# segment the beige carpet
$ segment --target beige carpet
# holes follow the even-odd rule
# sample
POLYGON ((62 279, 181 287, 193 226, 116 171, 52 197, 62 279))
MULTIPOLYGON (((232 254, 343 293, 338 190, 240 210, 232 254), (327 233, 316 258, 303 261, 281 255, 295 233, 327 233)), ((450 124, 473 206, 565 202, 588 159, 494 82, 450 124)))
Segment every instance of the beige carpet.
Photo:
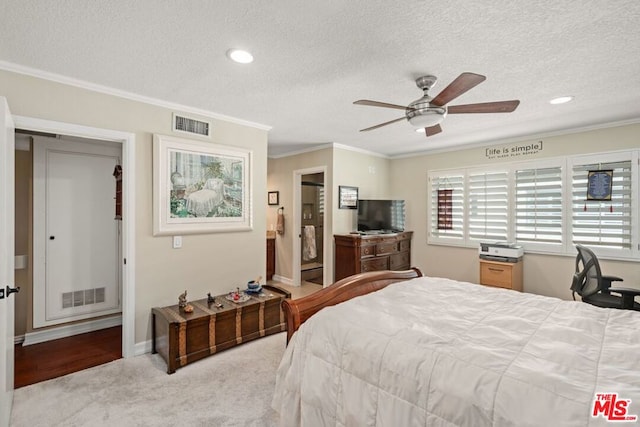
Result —
POLYGON ((276 426, 278 416, 270 407, 275 381, 275 372, 285 348, 286 333, 280 333, 243 344, 181 368, 171 375, 166 374, 166 365, 159 355, 146 354, 141 356, 116 361, 59 378, 15 390, 11 426, 231 426, 276 426))

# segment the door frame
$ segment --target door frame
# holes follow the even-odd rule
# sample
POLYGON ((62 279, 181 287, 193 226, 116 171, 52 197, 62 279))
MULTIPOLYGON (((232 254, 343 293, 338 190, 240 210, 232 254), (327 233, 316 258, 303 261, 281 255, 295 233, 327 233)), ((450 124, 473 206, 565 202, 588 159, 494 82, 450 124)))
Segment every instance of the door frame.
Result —
MULTIPOLYGON (((0 268, 1 272, 0 287, 5 291, 7 286, 15 287, 14 268, 15 253, 14 248, 15 187, 14 183, 15 179, 15 121, 11 115, 7 99, 0 96, 0 130, 3 134, 0 139, 5 140, 4 144, 0 144, 0 192, 3 196, 0 200, 0 229, 2 240, 0 244, 0 268)), ((4 310, 0 310, 1 316, 7 318, 0 318, 0 353, 0 361, 3 365, 0 369, 3 374, 0 379, 0 427, 9 426, 13 400, 14 378, 14 340, 15 296, 5 295, 0 304, 4 306, 4 310)))
POLYGON ((301 219, 302 209, 302 176, 310 174, 323 173, 323 183, 325 190, 324 212, 323 219, 323 287, 331 283, 328 279, 326 265, 328 257, 328 242, 330 241, 328 236, 329 228, 327 225, 328 218, 327 211, 327 166, 316 167, 296 170, 293 171, 293 231, 292 235, 293 239, 293 257, 292 261, 293 271, 292 278, 294 286, 301 286, 301 235, 302 223, 301 219))
POLYGON ((135 165, 135 159, 136 141, 134 133, 91 127, 68 123, 14 115, 13 119, 16 128, 32 131, 57 134, 76 137, 117 142, 122 144, 123 189, 122 212, 122 257, 124 261, 122 268, 122 356, 126 358, 135 356, 135 235, 135 180, 136 176, 135 165))

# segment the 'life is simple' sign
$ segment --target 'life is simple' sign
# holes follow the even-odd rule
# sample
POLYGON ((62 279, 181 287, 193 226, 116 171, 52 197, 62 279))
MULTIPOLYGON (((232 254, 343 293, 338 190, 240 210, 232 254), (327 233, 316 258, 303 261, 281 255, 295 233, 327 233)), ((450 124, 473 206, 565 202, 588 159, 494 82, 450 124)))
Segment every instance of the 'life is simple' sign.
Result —
POLYGON ((490 147, 485 149, 485 156, 489 159, 508 158, 526 156, 538 153, 543 150, 543 141, 539 141, 535 142, 530 142, 522 144, 508 145, 509 146, 490 147))

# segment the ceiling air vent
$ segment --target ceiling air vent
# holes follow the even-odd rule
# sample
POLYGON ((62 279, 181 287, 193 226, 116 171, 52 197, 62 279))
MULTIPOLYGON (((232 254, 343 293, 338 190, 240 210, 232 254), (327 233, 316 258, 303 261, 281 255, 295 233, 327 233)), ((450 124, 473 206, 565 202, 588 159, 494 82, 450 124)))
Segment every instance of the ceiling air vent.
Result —
POLYGON ((211 122, 199 120, 175 114, 174 113, 173 118, 173 131, 184 132, 197 135, 209 137, 211 129, 211 122))

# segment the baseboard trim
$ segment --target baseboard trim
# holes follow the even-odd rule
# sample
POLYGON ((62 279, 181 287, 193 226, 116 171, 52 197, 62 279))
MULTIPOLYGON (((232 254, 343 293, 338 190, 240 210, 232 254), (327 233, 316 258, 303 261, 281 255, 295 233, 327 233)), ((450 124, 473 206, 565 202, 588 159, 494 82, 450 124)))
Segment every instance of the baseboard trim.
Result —
POLYGON ((275 281, 291 286, 295 286, 292 279, 288 278, 278 275, 274 274, 272 280, 275 281))
POLYGON ((23 337, 22 345, 26 346, 61 338, 64 338, 80 334, 117 326, 122 325, 122 317, 120 316, 94 320, 87 322, 69 325, 27 333, 23 337))
POLYGON ((151 339, 146 341, 140 342, 135 344, 134 348, 134 352, 133 356, 139 356, 147 353, 151 353, 152 347, 152 343, 151 339))
POLYGON ((24 335, 20 335, 18 336, 14 336, 14 345, 20 344, 24 342, 25 337, 24 335))

